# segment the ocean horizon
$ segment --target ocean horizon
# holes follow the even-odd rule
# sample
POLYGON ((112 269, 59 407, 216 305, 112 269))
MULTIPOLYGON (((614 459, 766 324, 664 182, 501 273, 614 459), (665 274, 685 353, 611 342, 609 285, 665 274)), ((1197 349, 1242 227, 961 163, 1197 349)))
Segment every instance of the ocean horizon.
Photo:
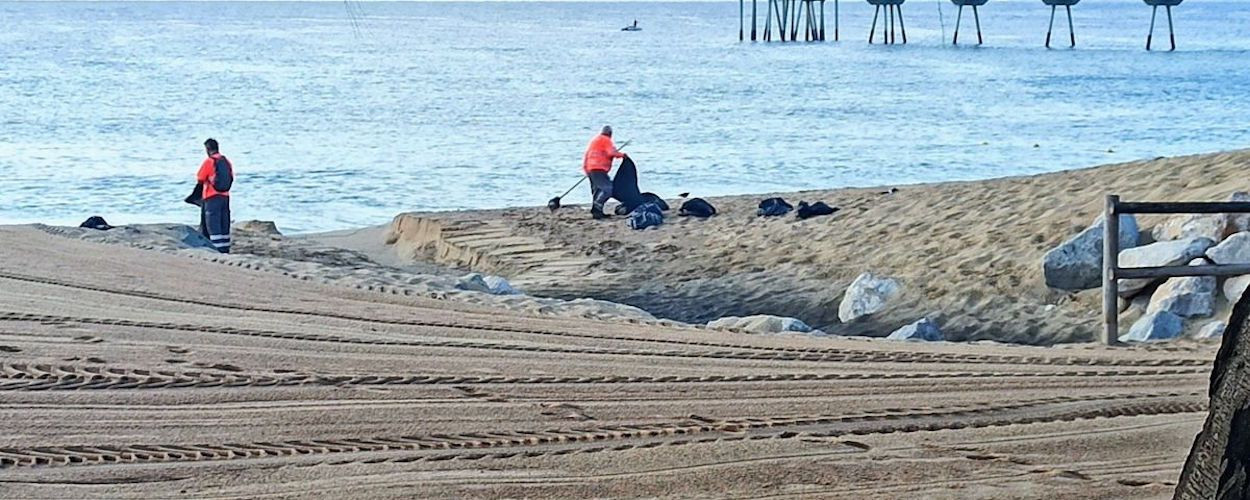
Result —
MULTIPOLYGON (((1056 18, 1055 49, 1042 48, 1050 10, 1039 1, 992 1, 979 12, 986 45, 976 48, 973 23, 963 23, 960 47, 950 46, 956 8, 947 2, 913 0, 905 5, 908 45, 868 45, 872 7, 861 1, 841 1, 840 41, 833 40, 832 2, 826 2, 826 43, 738 42, 738 2, 0 2, 0 192, 0 223, 76 224, 95 214, 113 223, 198 222, 198 210, 184 203, 208 137, 218 139, 238 170, 232 208, 236 219, 275 220, 285 232, 324 231, 384 223, 399 212, 539 206, 578 181, 583 147, 602 125, 611 124, 639 166, 642 188, 668 197, 683 192, 706 196, 966 180, 1050 172, 1122 161, 1250 147, 1244 116, 1250 116, 1250 5, 1239 1, 1188 2, 1174 9, 1178 51, 1144 51, 1151 9, 1138 0, 1085 2, 1073 8, 1078 46, 1068 50, 1066 18, 1056 18), (637 18, 643 32, 619 31, 637 18)), ((587 203, 589 195, 583 184, 564 203, 587 203)), ((1154 45, 1166 49, 1166 21, 1159 21, 1154 45)))

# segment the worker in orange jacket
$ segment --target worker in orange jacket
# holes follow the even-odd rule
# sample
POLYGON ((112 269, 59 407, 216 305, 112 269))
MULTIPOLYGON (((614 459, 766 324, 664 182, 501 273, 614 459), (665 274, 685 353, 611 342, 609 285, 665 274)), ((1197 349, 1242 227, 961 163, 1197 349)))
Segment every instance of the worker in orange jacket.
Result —
POLYGON ((210 241, 213 247, 220 253, 230 253, 231 242, 230 231, 231 218, 229 190, 233 182, 233 166, 220 152, 218 142, 210 137, 204 144, 207 157, 201 164, 196 174, 196 181, 201 187, 201 234, 210 241))
POLYGON ((612 139, 613 132, 610 126, 605 125, 602 129, 601 133, 591 140, 584 155, 583 170, 591 182, 592 196, 592 217, 596 219, 602 219, 610 217, 604 212, 604 203, 611 198, 613 183, 609 174, 613 165, 613 159, 625 158, 626 154, 618 150, 615 146, 612 139))

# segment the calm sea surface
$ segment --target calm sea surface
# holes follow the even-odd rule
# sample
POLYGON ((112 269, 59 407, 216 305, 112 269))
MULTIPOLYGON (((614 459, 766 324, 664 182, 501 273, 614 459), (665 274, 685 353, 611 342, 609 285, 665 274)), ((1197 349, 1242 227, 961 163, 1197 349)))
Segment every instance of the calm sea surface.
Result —
MULTIPOLYGON (((237 168, 235 219, 274 219, 287 231, 314 231, 381 223, 400 211, 540 205, 578 180, 582 148, 601 124, 611 123, 639 164, 643 188, 668 196, 684 191, 706 195, 970 179, 1045 172, 1111 162, 1250 146, 1250 1, 1192 0, 1175 9, 1179 46, 1175 53, 1143 51, 1151 10, 1139 0, 1091 0, 1075 7, 1078 49, 1042 49, 1049 9, 1038 0, 993 0, 980 11, 986 46, 951 48, 955 9, 947 2, 912 0, 905 4, 910 45, 887 47, 865 43, 873 10, 863 1, 841 1, 841 42, 817 44, 739 43, 737 3, 290 3, 0 2, 0 223, 36 222, 75 223, 97 213, 116 223, 199 220, 195 208, 184 204, 206 137, 217 137, 237 168), (636 18, 644 32, 618 31, 636 18)), ((825 5, 831 37, 832 0, 825 5)), ((976 39, 966 23, 961 40, 976 39)), ((584 185, 571 201, 588 198, 584 185)))

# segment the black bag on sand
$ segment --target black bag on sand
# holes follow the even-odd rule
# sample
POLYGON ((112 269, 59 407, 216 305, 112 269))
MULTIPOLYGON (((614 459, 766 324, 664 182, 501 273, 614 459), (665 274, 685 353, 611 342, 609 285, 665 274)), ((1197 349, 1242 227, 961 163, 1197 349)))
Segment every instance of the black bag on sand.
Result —
POLYGON ((783 199, 778 197, 766 199, 760 202, 758 206, 757 215, 762 216, 780 216, 789 213, 794 207, 783 199))
POLYGON ((649 227, 658 226, 663 223, 663 216, 662 211, 659 206, 653 203, 646 203, 639 206, 632 211, 627 222, 629 227, 636 230, 641 230, 649 227))
POLYGON ((798 219, 806 219, 811 217, 827 215, 833 214, 840 209, 836 207, 831 207, 823 202, 819 202, 809 205, 804 201, 801 201, 798 206, 796 215, 798 219))
POLYGON ((717 213, 715 207, 708 202, 701 198, 693 198, 684 202, 679 209, 679 216, 690 216, 704 218, 713 216, 717 213))
POLYGON ((78 227, 83 228, 102 230, 109 230, 115 227, 110 225, 100 216, 91 216, 78 227))

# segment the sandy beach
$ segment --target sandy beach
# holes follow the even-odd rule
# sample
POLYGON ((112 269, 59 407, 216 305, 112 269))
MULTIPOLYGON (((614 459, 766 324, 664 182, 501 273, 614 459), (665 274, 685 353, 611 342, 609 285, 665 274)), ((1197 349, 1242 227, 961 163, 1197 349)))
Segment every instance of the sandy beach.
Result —
POLYGON ((1041 283, 1041 255, 1094 220, 1106 191, 1141 200, 1212 200, 1249 187, 1250 152, 1234 152, 1116 165, 1033 177, 932 185, 783 194, 790 202, 822 200, 842 208, 838 214, 803 221, 754 217, 756 196, 712 199, 722 214, 706 221, 673 217, 660 229, 632 232, 621 222, 592 222, 578 209, 551 216, 543 208, 399 216, 393 225, 299 238, 241 229, 230 257, 178 247, 176 228, 120 228, 105 232, 42 226, 0 226, 0 474, 0 496, 15 498, 551 497, 1168 498, 1205 413, 1208 372, 1218 343, 1191 341, 1113 348, 1088 343, 1098 327, 1098 291, 1059 293, 1041 283), (877 316, 845 326, 837 320, 837 302, 850 279, 867 270, 895 277, 903 284, 903 298, 877 316), (757 335, 701 327, 710 318, 751 312, 799 317, 831 336, 757 335), (918 343, 875 339, 925 314, 936 317, 952 342, 918 343), (468 269, 505 276, 526 294, 496 295, 457 290, 457 280, 468 269))

